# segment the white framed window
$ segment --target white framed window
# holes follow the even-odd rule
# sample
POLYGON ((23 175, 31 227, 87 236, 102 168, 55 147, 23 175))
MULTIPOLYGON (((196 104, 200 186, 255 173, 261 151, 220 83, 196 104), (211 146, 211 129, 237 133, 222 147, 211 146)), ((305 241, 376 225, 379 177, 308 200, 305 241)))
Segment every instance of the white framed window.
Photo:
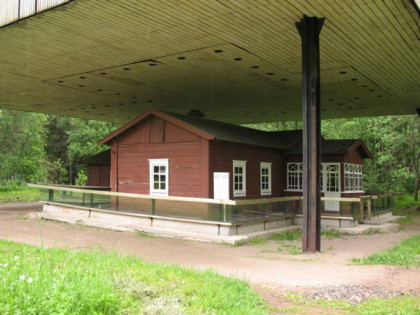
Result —
POLYGON ((321 190, 324 192, 340 192, 340 163, 322 163, 321 166, 321 190))
POLYGON ((362 192, 363 190, 363 166, 359 164, 350 164, 346 163, 345 165, 344 163, 345 186, 345 191, 348 192, 362 192))
MULTIPOLYGON (((340 163, 321 163, 321 192, 340 192, 340 163)), ((287 191, 303 191, 303 163, 287 163, 287 191)))
POLYGON ((233 196, 236 197, 246 196, 246 161, 237 160, 233 160, 233 196))
POLYGON ((266 162, 260 162, 260 187, 261 195, 270 195, 272 194, 271 187, 271 178, 272 180, 271 173, 271 167, 272 163, 266 162))
POLYGON ((161 195, 168 196, 169 188, 169 159, 149 159, 149 163, 150 185, 150 195, 161 195))
POLYGON ((303 187, 303 163, 288 163, 287 166, 287 190, 292 191, 302 191, 303 187))

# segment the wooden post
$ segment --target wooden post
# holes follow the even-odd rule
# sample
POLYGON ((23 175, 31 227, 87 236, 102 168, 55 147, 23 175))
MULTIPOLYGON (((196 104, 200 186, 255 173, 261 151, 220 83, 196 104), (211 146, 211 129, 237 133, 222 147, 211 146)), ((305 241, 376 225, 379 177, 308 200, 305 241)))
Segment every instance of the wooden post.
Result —
POLYGON ((364 199, 361 199, 360 197, 360 213, 361 217, 359 221, 362 223, 364 222, 364 199))
POLYGON ((53 189, 49 189, 49 201, 52 202, 53 202, 54 196, 54 190, 53 189))
POLYGON ((298 30, 302 40, 302 103, 303 125, 303 216, 302 239, 302 252, 309 252, 307 251, 315 252, 320 251, 321 247, 320 241, 321 211, 321 161, 320 148, 321 136, 320 127, 321 123, 320 116, 320 65, 319 42, 319 35, 324 22, 324 18, 320 19, 313 17, 304 16, 302 20, 296 24, 298 30))
POLYGON ((368 199, 367 202, 367 219, 370 220, 371 220, 372 204, 372 199, 368 199))

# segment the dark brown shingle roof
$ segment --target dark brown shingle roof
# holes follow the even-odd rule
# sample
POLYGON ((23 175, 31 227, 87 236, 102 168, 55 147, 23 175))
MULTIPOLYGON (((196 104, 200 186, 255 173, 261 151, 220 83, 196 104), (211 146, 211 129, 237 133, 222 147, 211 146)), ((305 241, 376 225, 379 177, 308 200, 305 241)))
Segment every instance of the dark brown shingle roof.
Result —
MULTIPOLYGON (((356 145, 362 147, 361 153, 362 157, 367 158, 372 156, 364 144, 360 139, 348 139, 332 140, 328 140, 322 139, 321 144, 321 154, 338 154, 342 155, 346 154, 356 145)), ((292 149, 286 152, 285 151, 285 155, 302 155, 302 145, 297 145, 292 149)))
POLYGON ((283 149, 287 149, 300 140, 302 136, 302 130, 272 132, 262 131, 238 125, 235 125, 208 119, 169 112, 164 112, 165 114, 174 118, 183 123, 191 126, 212 135, 215 139, 225 141, 274 148, 283 149))

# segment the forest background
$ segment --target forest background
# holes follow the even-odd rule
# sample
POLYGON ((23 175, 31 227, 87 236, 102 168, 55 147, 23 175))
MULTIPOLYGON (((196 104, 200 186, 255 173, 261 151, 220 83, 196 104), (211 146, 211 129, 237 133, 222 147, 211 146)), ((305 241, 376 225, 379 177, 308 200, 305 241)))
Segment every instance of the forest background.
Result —
MULTIPOLYGON (((79 163, 85 158, 107 149, 107 146, 100 146, 96 143, 120 126, 114 123, 16 111, 1 109, 0 114, 0 184, 7 185, 11 183, 28 182, 70 184, 84 185, 86 181, 86 165, 79 163)), ((373 155, 373 160, 366 160, 364 168, 364 189, 369 193, 394 192, 401 192, 412 195, 417 201, 420 181, 419 176, 420 142, 420 125, 419 116, 390 116, 363 118, 322 120, 322 136, 327 139, 362 139, 373 155)), ((301 129, 301 122, 279 122, 272 123, 247 125, 251 127, 264 130, 280 130, 301 129)))

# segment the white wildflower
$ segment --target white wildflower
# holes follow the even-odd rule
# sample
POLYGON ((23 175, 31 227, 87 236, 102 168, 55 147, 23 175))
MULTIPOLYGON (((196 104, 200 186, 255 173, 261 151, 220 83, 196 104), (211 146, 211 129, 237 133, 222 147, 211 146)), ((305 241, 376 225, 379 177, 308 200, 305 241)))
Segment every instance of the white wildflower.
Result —
POLYGON ((21 281, 25 280, 25 275, 21 275, 19 278, 19 280, 23 280, 21 281))
POLYGON ((17 256, 15 256, 14 259, 17 260, 20 258, 17 256))
POLYGON ((29 283, 33 282, 33 278, 29 277, 28 276, 27 282, 29 283))
POLYGON ((6 267, 10 264, 7 263, 2 266, 5 267, 6 267))

